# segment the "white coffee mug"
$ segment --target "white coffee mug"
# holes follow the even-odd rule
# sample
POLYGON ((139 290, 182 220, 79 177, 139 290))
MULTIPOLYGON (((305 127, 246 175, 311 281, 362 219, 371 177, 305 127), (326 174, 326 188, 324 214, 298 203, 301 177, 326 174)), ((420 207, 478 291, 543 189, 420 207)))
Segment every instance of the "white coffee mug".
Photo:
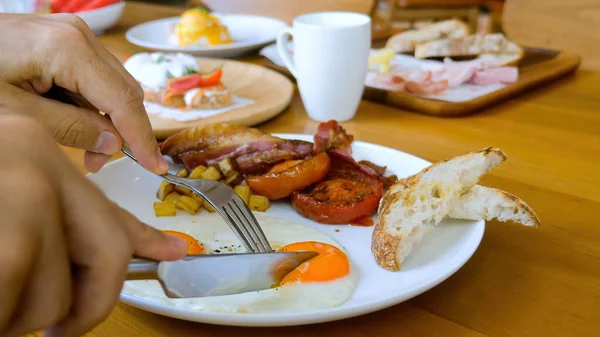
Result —
POLYGON ((277 39, 278 53, 286 66, 296 79, 304 105, 310 118, 317 121, 327 121, 333 119, 341 122, 353 119, 363 94, 368 65, 368 59, 371 43, 371 20, 369 16, 363 14, 348 12, 319 12, 298 16, 293 21, 293 28, 287 28, 280 32, 277 39), (293 58, 288 51, 288 34, 293 37, 293 58))

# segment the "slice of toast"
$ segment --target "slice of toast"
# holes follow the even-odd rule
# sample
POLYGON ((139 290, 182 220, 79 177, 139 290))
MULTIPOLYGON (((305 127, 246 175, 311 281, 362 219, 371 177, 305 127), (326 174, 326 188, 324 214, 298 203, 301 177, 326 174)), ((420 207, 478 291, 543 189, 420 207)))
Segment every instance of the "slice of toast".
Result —
MULTIPOLYGON (((492 55, 513 55, 509 61, 513 63, 515 59, 521 59, 523 55, 523 50, 516 44, 508 39, 502 33, 495 33, 493 34, 476 34, 461 38, 452 38, 440 39, 423 43, 417 44, 415 48, 414 56, 418 59, 448 57, 462 57, 479 56, 485 54, 488 59, 492 55)), ((507 63, 507 61, 502 62, 507 63)))
POLYGON ((448 37, 455 38, 462 38, 468 36, 470 33, 470 27, 465 23, 457 19, 451 19, 430 24, 418 29, 408 30, 397 34, 389 38, 386 44, 386 48, 391 48, 397 53, 411 53, 415 50, 415 46, 420 43, 436 40, 448 37))
POLYGON ((507 158, 501 150, 489 147, 479 151, 469 153, 433 164, 413 176, 400 180, 390 188, 380 203, 379 215, 376 221, 372 237, 371 251, 378 265, 388 270, 397 271, 405 258, 426 233, 432 229, 444 218, 449 214, 454 204, 460 199, 463 194, 476 184, 482 176, 507 158))
POLYGON ((448 215, 449 217, 457 219, 480 220, 489 220, 496 219, 503 222, 513 221, 521 224, 525 226, 536 227, 540 227, 540 221, 536 214, 529 205, 519 198, 507 192, 492 188, 476 185, 461 196, 457 203, 452 206, 448 215))

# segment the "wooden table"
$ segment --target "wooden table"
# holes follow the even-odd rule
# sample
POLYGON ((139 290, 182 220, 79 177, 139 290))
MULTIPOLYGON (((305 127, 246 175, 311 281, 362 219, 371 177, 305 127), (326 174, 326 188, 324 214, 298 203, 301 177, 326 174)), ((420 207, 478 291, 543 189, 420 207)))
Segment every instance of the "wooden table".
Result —
MULTIPOLYGON (((213 326, 171 319, 119 304, 107 320, 88 336, 196 336, 283 336, 290 337, 314 335, 331 337, 404 336, 598 336, 600 332, 600 225, 597 218, 600 212, 600 72, 582 72, 523 95, 471 117, 458 119, 443 119, 421 115, 364 101, 360 104, 356 118, 343 126, 358 139, 395 148, 434 161, 491 145, 506 151, 508 160, 484 178, 482 184, 507 190, 523 198, 538 212, 543 226, 536 230, 489 221, 482 244, 469 262, 452 277, 428 292, 397 306, 358 318, 311 326, 268 329, 213 326)), ((152 6, 128 3, 125 14, 118 26, 101 37, 101 41, 117 56, 139 50, 125 41, 124 33, 128 27, 141 21, 172 15, 176 10, 152 6)), ((317 123, 308 119, 297 93, 289 108, 278 117, 260 126, 265 132, 314 133, 317 123)), ((82 170, 82 151, 67 149, 67 153, 82 170)), ((258 57, 247 57, 247 61, 259 63, 258 57)))

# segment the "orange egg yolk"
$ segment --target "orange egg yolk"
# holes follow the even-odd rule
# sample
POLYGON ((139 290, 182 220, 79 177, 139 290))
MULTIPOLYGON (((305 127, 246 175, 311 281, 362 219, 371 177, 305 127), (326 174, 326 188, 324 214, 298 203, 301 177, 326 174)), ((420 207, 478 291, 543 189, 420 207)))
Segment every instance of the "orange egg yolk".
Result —
POLYGON ((184 233, 170 230, 164 230, 165 233, 171 235, 175 236, 184 240, 188 243, 188 249, 187 254, 189 255, 204 254, 204 249, 203 245, 196 240, 196 239, 189 235, 184 233))
POLYGON ((319 255, 305 262, 283 277, 279 285, 284 285, 288 284, 312 282, 322 282, 331 281, 348 275, 350 271, 350 263, 345 253, 336 247, 328 244, 312 241, 298 242, 286 245, 278 250, 281 252, 313 251, 318 253, 319 255))

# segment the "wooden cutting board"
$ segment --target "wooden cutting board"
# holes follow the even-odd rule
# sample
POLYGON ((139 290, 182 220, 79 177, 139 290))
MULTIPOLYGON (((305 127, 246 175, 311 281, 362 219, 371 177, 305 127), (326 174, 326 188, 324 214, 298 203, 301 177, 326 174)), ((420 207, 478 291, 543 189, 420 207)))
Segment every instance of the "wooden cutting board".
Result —
MULTIPOLYGON (((486 95, 465 102, 450 102, 421 97, 403 92, 393 92, 367 86, 364 93, 364 99, 425 114, 443 117, 455 117, 466 116, 478 112, 482 109, 499 103, 524 91, 547 83, 577 69, 581 62, 581 57, 575 54, 566 52, 559 52, 536 48, 524 48, 525 54, 519 65, 519 81, 486 95)), ((265 64, 289 77, 293 77, 286 68, 279 66, 265 58, 265 64)))
POLYGON ((561 52, 532 48, 524 48, 525 54, 519 65, 519 80, 501 89, 468 101, 460 102, 450 102, 419 97, 405 92, 395 92, 366 87, 364 95, 365 99, 376 101, 381 103, 406 109, 421 113, 443 117, 457 117, 469 115, 478 112, 483 108, 498 104, 511 97, 519 94, 527 90, 547 83, 577 69, 581 61, 581 57, 573 53, 561 52))
POLYGON ((293 96, 294 85, 287 77, 273 70, 261 66, 230 60, 207 58, 197 58, 201 69, 210 69, 223 64, 223 73, 222 82, 233 94, 253 100, 254 104, 237 108, 215 116, 188 122, 180 122, 173 120, 161 118, 153 114, 148 114, 154 132, 157 139, 163 139, 182 129, 216 123, 228 123, 248 126, 252 126, 273 118, 282 112, 289 104, 293 96))

